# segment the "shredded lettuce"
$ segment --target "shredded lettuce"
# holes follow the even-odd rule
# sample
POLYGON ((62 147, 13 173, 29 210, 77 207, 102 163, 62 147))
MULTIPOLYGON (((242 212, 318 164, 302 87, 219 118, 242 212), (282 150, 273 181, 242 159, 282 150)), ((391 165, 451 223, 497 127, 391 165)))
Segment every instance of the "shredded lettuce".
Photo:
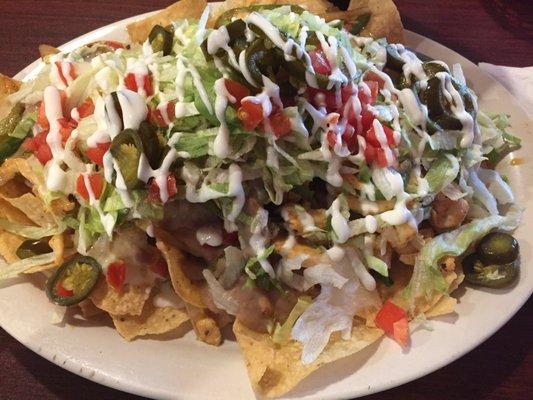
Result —
POLYGON ((430 168, 425 177, 428 183, 430 191, 433 193, 438 193, 447 185, 454 181, 459 172, 459 163, 456 157, 447 153, 442 155, 432 163, 430 168))
POLYGON ((290 340, 291 336, 291 332, 293 327, 297 320, 304 312, 311 303, 311 301, 308 297, 302 296, 304 297, 299 297, 297 302, 291 311, 289 315, 283 324, 277 323, 274 329, 272 336, 272 341, 277 344, 283 344, 290 340))
POLYGON ((20 260, 0 268, 0 281, 12 278, 34 267, 51 263, 55 260, 56 255, 52 252, 31 257, 20 260))
POLYGON ((365 254, 365 261, 367 265, 367 267, 377 272, 381 275, 385 277, 388 277, 388 267, 386 263, 382 260, 381 259, 370 254, 365 254))
POLYGON ((9 221, 5 219, 0 219, 0 227, 4 230, 12 233, 29 239, 38 240, 42 238, 51 236, 62 233, 65 229, 65 226, 61 225, 41 227, 42 226, 31 226, 9 221))

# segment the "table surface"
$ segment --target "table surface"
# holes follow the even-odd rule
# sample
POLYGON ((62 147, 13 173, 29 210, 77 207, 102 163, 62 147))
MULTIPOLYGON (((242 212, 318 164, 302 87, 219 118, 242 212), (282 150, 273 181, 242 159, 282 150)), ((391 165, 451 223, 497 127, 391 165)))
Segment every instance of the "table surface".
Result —
MULTIPOLYGON (((440 42, 475 62, 483 61, 520 67, 533 65, 533 2, 529 0, 396 0, 406 28, 440 42)), ((367 397, 373 400, 383 400, 403 398, 414 399, 486 399, 531 399, 533 370, 532 334, 533 328, 533 300, 530 299, 514 318, 492 337, 472 352, 444 368, 418 380, 388 391, 367 397)), ((129 0, 125 2, 113 0, 2 0, 0 19, 1 30, 0 51, 1 60, 0 71, 11 76, 38 57, 37 46, 42 43, 59 45, 82 34, 112 22, 168 5, 170 1, 129 0)), ((55 366, 27 349, 0 328, 0 397, 6 400, 17 399, 141 399, 93 383, 55 366)))

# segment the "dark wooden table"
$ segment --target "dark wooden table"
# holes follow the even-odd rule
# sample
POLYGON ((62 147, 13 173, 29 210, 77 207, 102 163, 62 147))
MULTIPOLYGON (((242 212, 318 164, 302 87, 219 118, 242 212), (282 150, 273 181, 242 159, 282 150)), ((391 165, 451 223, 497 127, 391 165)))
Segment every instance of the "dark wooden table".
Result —
MULTIPOLYGON (((529 0, 397 0, 406 28, 427 36, 455 50, 476 62, 484 61, 521 67, 533 65, 533 2, 529 0)), ((533 302, 531 298, 514 318, 489 340, 461 359, 438 371, 401 387, 368 397, 373 400, 420 399, 505 399, 516 400, 533 398, 533 354, 532 350, 533 314, 533 302)), ((0 5, 0 72, 12 75, 38 57, 37 46, 42 43, 58 45, 89 31, 109 23, 167 5, 171 1, 115 0, 1 0, 0 5)), ((136 399, 140 398, 100 386, 61 369, 31 352, 0 329, 0 400, 41 399, 136 399)))

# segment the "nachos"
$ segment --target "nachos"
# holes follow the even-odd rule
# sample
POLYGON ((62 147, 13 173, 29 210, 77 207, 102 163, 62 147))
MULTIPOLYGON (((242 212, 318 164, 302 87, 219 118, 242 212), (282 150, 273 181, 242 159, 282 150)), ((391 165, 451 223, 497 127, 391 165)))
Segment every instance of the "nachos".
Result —
POLYGON ((207 5, 204 1, 184 0, 127 26, 131 42, 97 41, 67 53, 41 45, 43 64, 35 79, 21 83, 2 75, 0 84, 0 252, 6 262, 0 268, 0 281, 20 274, 39 273, 47 275, 46 293, 50 301, 64 307, 78 307, 87 319, 106 313, 125 340, 170 332, 189 322, 200 341, 219 346, 224 339, 222 328, 230 324, 243 354, 254 389, 269 397, 282 395, 322 365, 357 352, 387 334, 404 347, 409 346, 409 322, 453 312, 457 301, 450 295, 465 278, 475 284, 499 288, 515 280, 518 272, 518 242, 506 232, 518 227, 521 213, 506 179, 493 168, 510 152, 519 148, 520 140, 508 132, 508 117, 480 112, 474 92, 468 87, 460 65, 449 66, 405 47, 400 17, 392 1, 354 0, 345 12, 326 1, 230 1, 207 5))

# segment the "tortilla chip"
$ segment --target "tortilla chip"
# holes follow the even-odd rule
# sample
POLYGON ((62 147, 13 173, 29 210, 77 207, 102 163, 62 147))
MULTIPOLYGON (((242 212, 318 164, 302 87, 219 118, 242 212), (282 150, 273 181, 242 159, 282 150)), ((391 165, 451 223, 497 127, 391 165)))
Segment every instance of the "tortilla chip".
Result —
POLYGON ((0 74, 0 118, 4 118, 10 111, 13 105, 8 101, 7 97, 11 94, 16 92, 20 89, 21 82, 18 81, 2 74, 0 74))
POLYGON ((399 12, 392 0, 351 0, 348 9, 346 16, 352 20, 358 16, 369 12, 371 16, 367 25, 360 34, 363 36, 370 36, 377 39, 385 37, 391 43, 400 43, 404 41, 403 28, 399 12), (356 14, 352 14, 355 10, 356 14))
POLYGON ((313 363, 305 365, 300 362, 302 346, 299 342, 292 341, 282 346, 275 345, 268 334, 259 333, 249 329, 239 322, 235 321, 233 329, 247 366, 248 374, 254 388, 259 392, 267 397, 274 397, 282 395, 294 387, 309 374, 323 365, 356 353, 377 340, 384 334, 382 330, 365 326, 362 322, 356 320, 352 329, 352 334, 349 340, 342 340, 338 333, 332 336, 329 343, 319 357, 313 363))
POLYGON ((174 247, 168 245, 164 238, 165 234, 159 230, 156 233, 157 242, 156 244, 158 248, 162 253, 167 263, 172 285, 177 294, 187 303, 203 309, 205 305, 201 295, 201 288, 187 277, 184 268, 184 264, 192 261, 180 250, 174 247))
POLYGON ((142 43, 147 39, 152 27, 158 24, 164 26, 169 25, 172 21, 189 18, 196 19, 200 18, 203 11, 207 4, 206 0, 181 0, 158 12, 144 19, 128 24, 126 29, 131 40, 134 42, 142 43))
POLYGON ((186 304, 186 309, 189 316, 198 340, 211 345, 218 346, 222 343, 222 335, 215 319, 211 317, 209 311, 206 309, 196 307, 190 304, 186 304))
POLYGON ((55 220, 49 209, 45 205, 41 199, 32 194, 28 193, 16 198, 10 198, 0 195, 2 198, 13 206, 24 212, 27 217, 35 224, 41 226, 46 226, 55 225, 55 220))
POLYGON ((327 0, 227 0, 223 2, 211 4, 211 11, 208 26, 213 26, 217 19, 225 12, 232 9, 251 6, 254 5, 266 5, 277 4, 281 6, 286 5, 297 5, 304 8, 313 14, 323 15, 330 11, 338 10, 336 6, 327 0))
POLYGON ((176 329, 189 319, 188 315, 184 309, 178 309, 171 307, 157 308, 153 306, 152 302, 148 301, 143 308, 142 314, 138 316, 116 315, 111 315, 114 325, 121 336, 129 342, 137 337, 152 334, 162 334, 176 329))
POLYGON ((437 303, 430 308, 425 312, 426 317, 429 318, 435 317, 448 314, 453 313, 457 304, 457 299, 450 296, 442 296, 437 302, 437 303))
POLYGON ((0 255, 4 258, 7 263, 17 262, 19 259, 16 253, 17 250, 24 240, 24 238, 12 233, 0 229, 0 255))
POLYGON ((47 56, 56 54, 60 52, 61 51, 57 48, 53 46, 45 44, 40 44, 38 47, 40 56, 44 59, 47 56))
MULTIPOLYGON (((66 197, 61 198, 60 203, 56 203, 55 207, 48 207, 42 197, 42 193, 44 193, 44 178, 34 170, 38 162, 34 157, 26 158, 17 157, 19 158, 10 158, 5 161, 0 168, 0 198, 21 212, 24 217, 13 221, 28 224, 33 223, 40 226, 46 226, 55 225, 55 220, 54 215, 60 216, 65 210, 72 209, 73 205, 66 197), (56 206, 61 203, 61 210, 56 206)), ((11 215, 13 210, 8 210, 11 215)), ((2 204, 2 209, 6 207, 2 204)))
POLYGON ((146 284, 142 285, 125 285, 120 292, 108 285, 105 277, 101 276, 90 297, 95 306, 113 315, 131 315, 136 316, 141 315, 147 299, 149 298, 152 286, 146 284))

